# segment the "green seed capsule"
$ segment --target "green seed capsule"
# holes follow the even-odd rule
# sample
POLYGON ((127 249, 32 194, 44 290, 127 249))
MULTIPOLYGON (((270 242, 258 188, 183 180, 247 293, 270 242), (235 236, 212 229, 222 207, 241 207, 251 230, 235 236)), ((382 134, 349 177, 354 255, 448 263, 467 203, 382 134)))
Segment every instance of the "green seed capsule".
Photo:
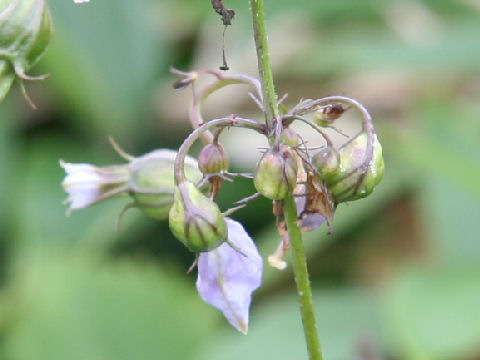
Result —
POLYGON ((279 152, 272 150, 265 153, 257 165, 254 176, 254 184, 257 191, 266 197, 273 200, 280 200, 285 198, 288 194, 292 192, 296 184, 297 178, 297 164, 293 154, 287 147, 283 147, 279 152))
POLYGON ((51 16, 45 0, 0 0, 0 103, 8 92, 13 81, 17 77, 24 80, 38 80, 43 78, 42 76, 38 77, 31 77, 26 74, 38 61, 46 50, 50 41, 53 31, 51 16))
POLYGON ((169 224, 172 232, 187 248, 193 252, 203 252, 211 250, 217 247, 227 240, 227 226, 222 214, 216 203, 215 203, 200 192, 192 182, 187 182, 179 184, 175 190, 174 203, 169 214, 169 224))
POLYGON ((315 154, 312 158, 312 162, 317 170, 319 176, 322 180, 327 182, 335 176, 338 170, 340 163, 340 155, 337 150, 331 147, 329 147, 322 150, 315 154))
POLYGON ((362 166, 364 164, 367 147, 367 134, 362 133, 350 141, 339 150, 340 158, 340 162, 337 170, 329 175, 325 180, 326 185, 331 192, 337 203, 356 200, 368 196, 373 190, 376 185, 380 182, 383 175, 384 165, 382 154, 382 148, 376 136, 373 137, 373 152, 372 157, 366 168, 362 166))

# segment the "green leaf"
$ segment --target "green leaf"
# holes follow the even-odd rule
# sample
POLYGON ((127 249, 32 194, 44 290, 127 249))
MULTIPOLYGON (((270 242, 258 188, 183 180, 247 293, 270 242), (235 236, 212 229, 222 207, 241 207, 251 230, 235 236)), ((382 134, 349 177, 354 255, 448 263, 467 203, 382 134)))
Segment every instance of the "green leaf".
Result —
POLYGON ((9 330, 2 344, 6 358, 26 360, 79 360, 92 359, 113 360, 196 359, 195 352, 198 345, 208 337, 212 329, 214 314, 197 296, 193 284, 186 284, 184 275, 177 277, 178 272, 166 266, 161 269, 147 262, 99 262, 85 255, 54 251, 50 250, 23 257, 24 266, 14 279, 11 295, 16 295, 9 330))
MULTIPOLYGON (((219 336, 216 340, 208 344, 199 355, 198 360, 215 360, 274 359, 278 360, 307 359, 307 354, 298 305, 296 298, 291 296, 283 298, 277 298, 253 310, 250 321, 249 334, 245 337, 230 333, 226 335, 219 336)), ((382 341, 378 318, 376 311, 374 297, 357 291, 337 290, 319 290, 314 293, 315 303, 315 310, 317 314, 318 326, 324 358, 329 359, 349 359, 354 358, 362 341, 368 339, 376 348, 382 341)))
POLYGON ((158 12, 152 18, 153 2, 148 0, 131 1, 127 0, 110 0, 106 1, 95 1, 83 6, 75 6, 72 1, 60 1, 52 2, 52 11, 56 27, 56 38, 45 60, 45 66, 53 72, 52 80, 66 100, 78 113, 79 124, 91 132, 91 127, 99 129, 104 133, 111 133, 114 128, 117 134, 131 134, 141 129, 137 122, 145 112, 155 75, 163 66, 166 73, 162 55, 166 34, 159 39, 155 37, 153 21, 162 22, 163 12, 158 12))
POLYGON ((480 336, 480 277, 480 267, 476 265, 471 267, 463 266, 439 266, 426 269, 414 269, 399 273, 388 286, 385 301, 386 316, 392 337, 392 342, 396 348, 401 358, 416 359, 457 359, 462 358, 479 350, 480 336))

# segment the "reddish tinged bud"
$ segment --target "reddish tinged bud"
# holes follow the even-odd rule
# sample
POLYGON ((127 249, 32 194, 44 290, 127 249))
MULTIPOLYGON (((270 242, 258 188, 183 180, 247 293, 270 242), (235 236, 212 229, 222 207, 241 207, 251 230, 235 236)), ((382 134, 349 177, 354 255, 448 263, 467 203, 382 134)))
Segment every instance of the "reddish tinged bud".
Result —
POLYGON ((198 166, 202 173, 207 174, 213 174, 222 172, 228 170, 229 164, 229 160, 227 155, 220 144, 208 144, 204 147, 200 153, 198 160, 198 166))
POLYGON ((298 135, 296 131, 290 128, 285 128, 282 133, 281 140, 282 143, 288 145, 292 147, 299 145, 299 139, 298 135))
POLYGON ((254 184, 258 192, 270 199, 275 200, 280 200, 285 198, 288 194, 292 192, 296 184, 297 176, 297 164, 294 155, 288 147, 284 146, 279 151, 271 150, 265 153, 257 165, 254 177, 254 184))

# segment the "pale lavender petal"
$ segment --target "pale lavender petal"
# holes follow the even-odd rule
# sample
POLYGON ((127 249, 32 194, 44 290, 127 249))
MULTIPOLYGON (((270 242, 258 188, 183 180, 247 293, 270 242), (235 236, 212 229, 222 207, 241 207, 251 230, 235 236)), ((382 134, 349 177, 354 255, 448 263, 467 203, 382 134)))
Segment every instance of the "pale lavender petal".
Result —
POLYGON ((228 234, 228 240, 241 250, 244 255, 235 250, 226 243, 211 251, 201 253, 198 262, 198 269, 197 290, 204 301, 221 310, 231 325, 246 334, 248 330, 249 307, 251 302, 251 295, 261 284, 263 261, 253 241, 240 223, 227 218, 228 234))

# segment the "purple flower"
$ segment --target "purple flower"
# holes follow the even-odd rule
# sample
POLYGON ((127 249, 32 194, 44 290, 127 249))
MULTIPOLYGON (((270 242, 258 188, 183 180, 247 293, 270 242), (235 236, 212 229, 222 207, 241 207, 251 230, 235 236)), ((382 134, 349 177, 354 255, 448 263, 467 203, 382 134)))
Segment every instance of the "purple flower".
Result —
POLYGON ((243 255, 226 243, 211 251, 201 253, 198 262, 198 270, 197 289, 202 299, 206 302, 222 311, 227 320, 238 330, 245 334, 248 330, 248 318, 251 295, 261 284, 262 270, 263 265, 261 257, 253 241, 240 223, 227 218, 226 221, 228 229, 228 240, 240 250, 243 255))

